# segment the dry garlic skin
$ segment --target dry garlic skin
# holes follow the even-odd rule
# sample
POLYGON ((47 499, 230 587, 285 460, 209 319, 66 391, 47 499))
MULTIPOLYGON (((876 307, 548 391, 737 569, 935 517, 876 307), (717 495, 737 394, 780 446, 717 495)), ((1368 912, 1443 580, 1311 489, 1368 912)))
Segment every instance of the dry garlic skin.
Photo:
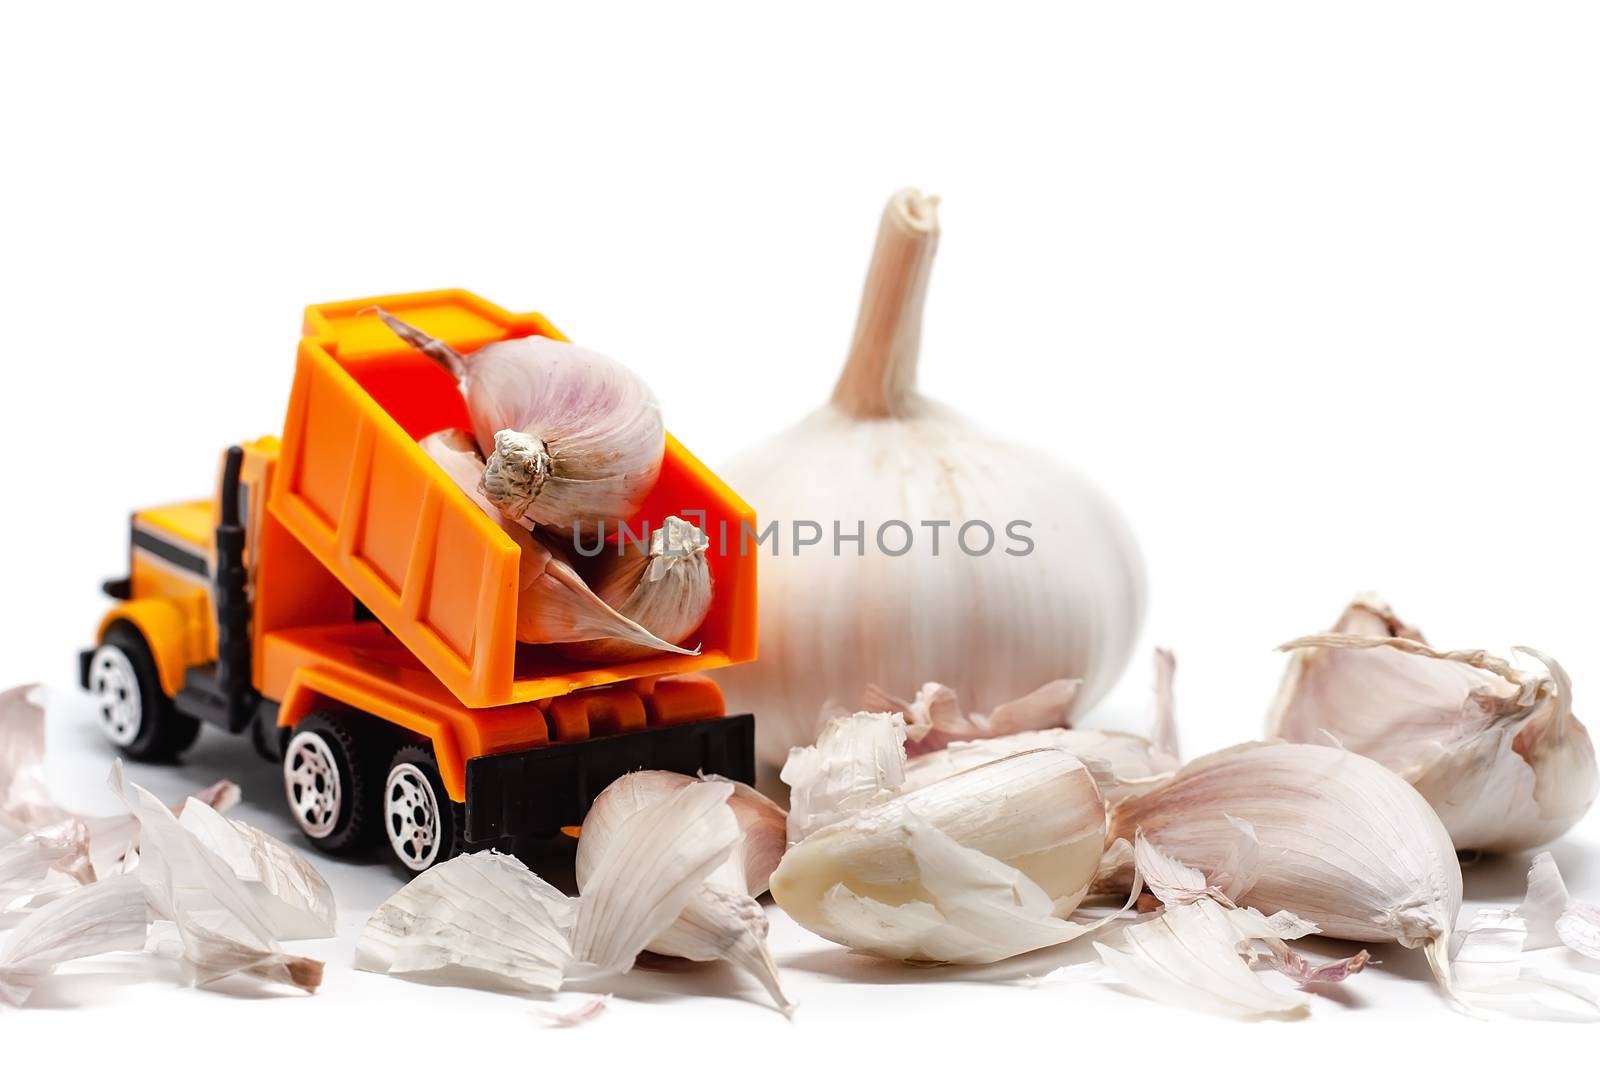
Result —
POLYGON ((836 887, 883 904, 896 905, 919 900, 936 903, 924 890, 906 832, 909 821, 921 820, 957 842, 1018 869, 1048 895, 1058 916, 1068 915, 1082 898, 1100 862, 1105 822, 1103 801, 1085 765, 1064 752, 1043 749, 1008 757, 896 797, 817 831, 790 848, 770 880, 773 899, 800 924, 848 944, 828 919, 828 898, 836 887))
POLYGON ((1338 748, 1295 744, 1258 743, 1239 746, 1190 762, 1168 783, 1115 807, 1108 837, 1132 840, 1139 829, 1166 854, 1209 875, 1225 862, 1238 837, 1230 816, 1252 825, 1260 844, 1259 878, 1237 902, 1270 913, 1284 909, 1320 927, 1326 935, 1361 941, 1396 941, 1409 948, 1447 940, 1462 902, 1462 878, 1453 843, 1437 814, 1413 787, 1371 759, 1338 748))

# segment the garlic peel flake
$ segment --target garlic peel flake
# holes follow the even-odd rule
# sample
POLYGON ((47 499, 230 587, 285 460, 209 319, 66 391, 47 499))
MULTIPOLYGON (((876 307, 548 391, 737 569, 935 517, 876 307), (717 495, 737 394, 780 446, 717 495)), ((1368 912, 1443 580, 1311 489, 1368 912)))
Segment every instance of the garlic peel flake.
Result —
POLYGON ((477 974, 485 983, 545 991, 558 990, 572 958, 568 935, 577 905, 514 858, 494 852, 463 854, 420 874, 377 909, 364 929, 357 946, 356 967, 396 975, 460 968, 477 974))

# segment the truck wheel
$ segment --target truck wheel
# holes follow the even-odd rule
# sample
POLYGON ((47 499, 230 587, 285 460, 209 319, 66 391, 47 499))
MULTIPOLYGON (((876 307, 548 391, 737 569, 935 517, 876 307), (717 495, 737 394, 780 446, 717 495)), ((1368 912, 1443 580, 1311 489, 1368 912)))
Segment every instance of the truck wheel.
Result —
POLYGON ((200 731, 200 721, 178 711, 160 685, 155 661, 142 635, 132 624, 120 621, 110 625, 101 644, 92 652, 87 677, 87 689, 98 705, 99 726, 113 745, 129 758, 144 761, 169 761, 192 745, 200 731))
POLYGON ((282 764, 287 801, 294 820, 313 846, 330 854, 342 855, 357 851, 371 842, 376 785, 360 740, 345 720, 337 715, 314 713, 302 720, 285 746, 282 764))
POLYGON ((464 805, 451 801, 444 788, 431 747, 417 744, 407 744, 398 749, 391 760, 384 791, 383 822, 392 855, 405 875, 412 876, 459 854, 464 848, 464 805))

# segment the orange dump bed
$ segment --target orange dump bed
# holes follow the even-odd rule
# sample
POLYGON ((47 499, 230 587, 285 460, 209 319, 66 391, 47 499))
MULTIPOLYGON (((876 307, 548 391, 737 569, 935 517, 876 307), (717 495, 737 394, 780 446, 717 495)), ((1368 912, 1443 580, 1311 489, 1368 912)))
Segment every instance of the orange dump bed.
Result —
POLYGON ((417 440, 442 428, 470 429, 463 398, 450 375, 404 344, 366 309, 376 304, 467 353, 493 341, 536 334, 566 340, 540 314, 510 314, 465 291, 445 291, 313 306, 307 314, 269 507, 272 515, 363 603, 460 703, 471 709, 519 704, 618 681, 710 669, 755 657, 755 555, 740 555, 741 523, 755 524, 753 511, 670 435, 660 480, 630 525, 647 521, 653 529, 673 513, 702 523, 712 540, 708 558, 714 582, 713 609, 700 630, 683 644, 701 646, 700 656, 664 654, 607 666, 571 663, 548 648, 518 645, 514 636, 518 591, 518 547, 418 448, 417 440))

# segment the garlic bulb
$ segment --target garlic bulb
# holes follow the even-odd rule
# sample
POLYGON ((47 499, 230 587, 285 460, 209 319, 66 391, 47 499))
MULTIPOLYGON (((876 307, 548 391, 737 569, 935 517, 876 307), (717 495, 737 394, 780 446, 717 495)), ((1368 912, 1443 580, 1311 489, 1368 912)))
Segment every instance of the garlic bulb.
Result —
POLYGON ((477 486, 484 466, 470 437, 461 430, 449 429, 429 435, 418 442, 425 453, 443 468, 460 489, 488 515, 498 521, 520 550, 516 640, 533 644, 573 642, 591 639, 603 642, 607 659, 620 660, 643 655, 649 650, 695 654, 657 636, 601 599, 572 567, 543 539, 501 516, 477 486))
POLYGON ((1589 809, 1600 789, 1600 773, 1589 734, 1572 713, 1571 681, 1558 663, 1537 651, 1520 649, 1543 663, 1547 671, 1524 671, 1482 650, 1437 652, 1379 601, 1361 597, 1346 610, 1332 633, 1302 638, 1282 646, 1293 653, 1272 711, 1269 732, 1275 737, 1311 743, 1335 743, 1375 759, 1413 784, 1438 812, 1458 849, 1509 852, 1534 848, 1564 833, 1589 809))
MULTIPOLYGON (((910 189, 895 194, 885 210, 851 349, 831 402, 784 434, 720 468, 728 483, 752 503, 763 525, 776 521, 776 551, 759 566, 761 657, 719 675, 731 703, 759 715, 759 756, 779 765, 790 748, 815 740, 818 710, 829 701, 851 702, 871 683, 893 693, 912 693, 929 678, 938 678, 972 707, 993 708, 1056 679, 1082 679, 1080 706, 1088 708, 1104 695, 1128 660, 1143 614, 1144 572, 1128 529, 1110 502, 1079 476, 1048 457, 997 440, 914 390, 923 304, 938 233, 935 200, 910 189)), ((1026 355, 1006 362, 985 351, 968 357, 972 372, 1026 374, 1026 355)))
MULTIPOLYGON (((739 825, 740 839, 731 854, 707 877, 675 920, 647 944, 650 952, 699 961, 725 959, 745 969, 759 981, 783 1011, 793 1008, 782 990, 777 970, 767 947, 767 920, 756 898, 766 891, 769 879, 783 853, 785 842, 785 812, 753 789, 738 783, 728 783, 734 788, 727 801, 739 825)), ((684 775, 663 771, 640 771, 624 776, 606 788, 594 802, 584 822, 575 859, 576 880, 581 893, 590 880, 618 827, 627 819, 698 780, 684 775)))
MULTIPOLYGON (((686 639, 696 631, 709 613, 712 601, 712 577, 706 557, 709 539, 703 531, 677 516, 669 516, 650 535, 647 549, 624 536, 615 548, 606 545, 594 589, 602 601, 662 639, 675 644, 686 639)), ((628 641, 609 639, 572 644, 561 650, 570 658, 586 660, 613 660, 625 658, 633 653, 628 641)))
POLYGON ((1280 743, 1249 743, 1189 762, 1171 781, 1114 807, 1108 837, 1134 839, 1140 831, 1168 855, 1209 875, 1238 862, 1241 820, 1252 826, 1259 848, 1248 886, 1235 897, 1237 903, 1266 911, 1288 910, 1331 936, 1359 941, 1396 941, 1406 947, 1422 947, 1446 992, 1450 989, 1448 945, 1462 897, 1462 877, 1449 834, 1422 796, 1392 772, 1364 756, 1333 747, 1280 743))
POLYGON ((1071 940, 1095 927, 1065 920, 1085 895, 1100 862, 1105 821, 1103 803, 1088 769, 1065 752, 1043 750, 1011 756, 865 808, 809 834, 786 853, 770 881, 773 898, 798 923, 828 939, 857 950, 890 958, 936 962, 985 963, 1071 940))
POLYGON ((405 341, 434 360, 460 382, 480 448, 489 459, 482 477, 483 494, 510 519, 588 534, 631 519, 658 478, 666 444, 659 404, 643 380, 607 356, 538 335, 493 343, 467 356, 380 310, 379 316, 405 341))

